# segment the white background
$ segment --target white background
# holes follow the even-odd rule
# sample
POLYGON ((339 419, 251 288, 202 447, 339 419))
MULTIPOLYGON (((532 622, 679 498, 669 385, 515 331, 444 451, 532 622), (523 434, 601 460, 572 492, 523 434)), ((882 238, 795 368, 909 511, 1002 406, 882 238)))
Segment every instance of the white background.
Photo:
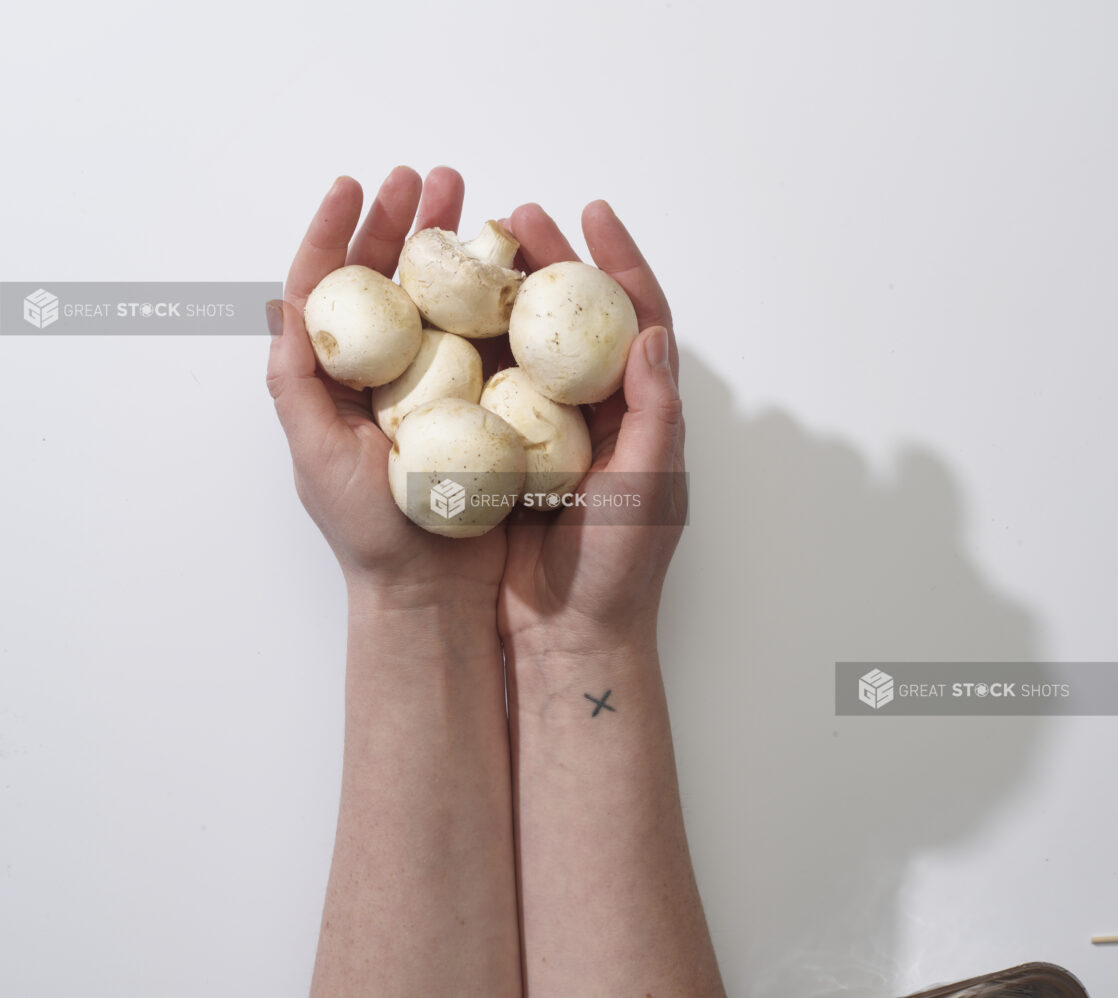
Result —
MULTIPOLYGON (((537 199, 572 233, 582 204, 604 196, 628 223, 671 295, 683 356, 694 508, 664 602, 662 636, 689 835, 720 962, 730 994, 773 998, 884 997, 1038 958, 1066 964, 1098 998, 1116 993, 1118 950, 1090 947, 1090 933, 1118 930, 1116 719, 834 718, 831 665, 838 659, 1116 660, 1118 265, 1118 13, 1108 2, 453 3, 417 4, 27 4, 4 12, 2 280, 279 280, 318 200, 338 173, 354 174, 370 192, 396 163, 457 166, 468 181, 464 230, 537 199)), ((338 569, 294 495, 286 449, 263 384, 266 336, 56 339, 0 335, 0 989, 4 996, 299 996, 307 990, 334 827, 340 767, 344 601, 338 569)))

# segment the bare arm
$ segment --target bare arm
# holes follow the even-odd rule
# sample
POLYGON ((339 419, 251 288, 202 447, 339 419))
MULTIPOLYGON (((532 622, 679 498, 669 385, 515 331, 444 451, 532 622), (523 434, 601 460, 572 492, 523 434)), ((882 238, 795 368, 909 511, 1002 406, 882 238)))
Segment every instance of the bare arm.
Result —
POLYGON ((399 168, 384 182, 360 231, 361 188, 350 178, 339 178, 320 206, 291 267, 283 301, 268 308, 273 337, 267 381, 290 446, 299 496, 337 555, 349 592, 345 751, 338 828, 312 987, 314 998, 433 995, 515 996, 521 993, 507 729, 501 652, 495 624, 495 607, 505 556, 504 532, 459 542, 419 531, 397 509, 387 486, 388 441, 372 421, 368 394, 340 386, 319 373, 301 315, 307 295, 324 275, 349 262, 392 273, 413 218, 418 226, 456 227, 462 206, 463 182, 453 170, 438 168, 423 183, 411 169, 399 168))
POLYGON ((463 601, 396 611, 370 609, 360 592, 351 593, 346 692, 346 728, 341 801, 334 854, 311 996, 448 994, 510 996, 520 993, 507 734, 501 652, 494 632, 479 633, 476 621, 494 619, 494 589, 475 604, 463 601))
POLYGON ((514 763, 526 978, 532 996, 633 994, 711 996, 723 994, 686 843, 666 705, 655 649, 634 644, 602 652, 522 651, 510 660, 515 676, 547 674, 553 683, 547 691, 524 679, 511 697, 515 714, 514 763))
MULTIPOLYGON (((655 640, 657 612, 663 580, 680 534, 687 500, 683 474, 683 422, 673 369, 677 363, 668 306, 650 269, 620 222, 602 202, 584 211, 583 226, 595 262, 619 281, 634 302, 643 331, 630 352, 622 394, 595 408, 589 419, 595 455, 586 490, 607 494, 621 482, 640 491, 651 523, 622 525, 613 518, 571 508, 546 527, 525 517, 509 528, 509 552, 502 586, 499 622, 507 656, 521 904, 522 953, 527 991, 533 996, 678 995, 699 998, 724 994, 686 843, 668 715, 655 640)), ((535 205, 517 210, 510 220, 530 267, 575 257, 553 222, 535 205)))

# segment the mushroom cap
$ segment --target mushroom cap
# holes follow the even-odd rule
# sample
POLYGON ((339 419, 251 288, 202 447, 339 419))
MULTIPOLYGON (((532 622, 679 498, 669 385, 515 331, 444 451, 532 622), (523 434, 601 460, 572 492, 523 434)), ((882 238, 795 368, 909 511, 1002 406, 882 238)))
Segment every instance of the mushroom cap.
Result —
POLYGON ((532 273, 523 283, 512 310, 509 329, 510 347, 519 366, 523 368, 539 392, 557 402, 574 405, 599 402, 609 397, 621 386, 629 350, 639 331, 635 309, 622 287, 604 271, 580 262, 559 262, 532 273))
POLYGON ((418 353, 422 336, 422 323, 418 310, 402 288, 370 267, 349 264, 325 276, 307 298, 304 313, 305 325, 316 355, 324 371, 336 381, 357 389, 385 384, 400 376, 418 353))
POLYGON ((372 411, 378 425, 389 439, 394 439, 398 426, 406 414, 420 405, 444 397, 454 397, 477 403, 481 394, 483 382, 482 360, 477 350, 468 340, 453 334, 425 328, 419 350, 412 362, 400 377, 371 391, 372 411))
POLYGON ((409 412, 399 424, 388 462, 389 485, 395 502, 408 518, 428 532, 454 537, 478 536, 491 530, 512 510, 524 482, 527 458, 518 433, 498 416, 477 404, 460 399, 444 398, 426 403, 409 412))
POLYGON ((498 415, 521 434, 527 459, 527 472, 522 492, 564 495, 575 489, 589 468, 592 460, 592 447, 589 432, 581 410, 576 406, 560 404, 541 394, 521 368, 513 367, 499 371, 490 378, 481 394, 480 404, 498 415))
MULTIPOLYGON (((471 255, 454 232, 431 227, 415 233, 406 241, 399 259, 399 281, 427 321, 440 329, 470 338, 488 338, 506 333, 513 303, 525 274, 521 272, 471 255)), ((512 254, 505 254, 510 263, 518 245, 502 228, 501 232, 512 244, 512 254)), ((496 223, 487 223, 499 229, 496 223)))

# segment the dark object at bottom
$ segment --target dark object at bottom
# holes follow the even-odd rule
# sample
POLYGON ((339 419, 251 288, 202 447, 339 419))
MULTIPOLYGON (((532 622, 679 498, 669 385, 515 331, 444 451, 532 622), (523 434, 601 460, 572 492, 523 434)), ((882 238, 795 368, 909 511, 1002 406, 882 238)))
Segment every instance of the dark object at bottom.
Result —
POLYGON ((909 996, 907 998, 1089 998, 1082 984, 1071 974, 1063 968, 1050 964, 1037 962, 1026 964, 1010 969, 952 984, 941 986, 909 996))

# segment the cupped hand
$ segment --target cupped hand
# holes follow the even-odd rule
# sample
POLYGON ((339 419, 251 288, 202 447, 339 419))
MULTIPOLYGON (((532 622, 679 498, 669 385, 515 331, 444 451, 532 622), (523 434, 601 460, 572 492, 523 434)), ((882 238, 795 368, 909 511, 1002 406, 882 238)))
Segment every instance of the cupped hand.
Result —
POLYGON ((390 442, 372 420, 369 390, 357 391, 334 382, 319 369, 302 317, 306 299, 324 275, 347 264, 362 264, 391 278, 409 230, 435 226, 456 231, 462 210, 465 186, 459 173, 446 167, 435 168, 424 181, 410 168, 398 167, 383 182, 358 232, 363 190, 352 177, 339 178, 322 201, 296 254, 286 281, 283 303, 269 303, 269 325, 274 335, 269 357, 267 382, 292 453, 297 494, 333 549, 350 584, 368 582, 379 597, 402 606, 457 598, 486 599, 487 592, 496 592, 505 556, 504 530, 496 530, 476 539, 454 539, 433 535, 411 524, 398 509, 388 487, 387 464, 390 442))
MULTIPOLYGON (((599 503, 565 509, 556 516, 517 509, 508 527, 508 549, 498 608, 498 626, 506 646, 520 642, 533 647, 584 650, 655 641, 655 619, 664 576, 682 530, 687 502, 683 452, 684 430, 680 398, 677 390, 678 358, 669 306, 655 275, 626 229, 604 201, 590 203, 581 215, 584 235, 595 264, 618 281, 633 302, 641 331, 629 353, 622 389, 607 401, 585 409, 593 447, 593 462, 580 490, 599 503), (641 500, 640 524, 624 514, 611 501, 636 492, 641 500)), ((578 259, 554 221, 537 204, 518 207, 508 221, 527 269, 534 271, 555 262, 578 259)))

